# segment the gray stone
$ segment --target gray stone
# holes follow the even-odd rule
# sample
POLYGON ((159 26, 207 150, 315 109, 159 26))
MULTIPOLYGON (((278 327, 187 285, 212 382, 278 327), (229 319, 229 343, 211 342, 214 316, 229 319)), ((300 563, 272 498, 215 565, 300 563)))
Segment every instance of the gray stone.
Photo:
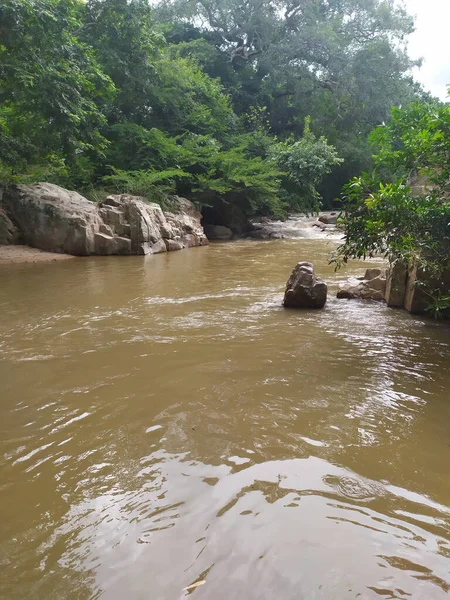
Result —
POLYGON ((184 246, 182 242, 171 239, 164 239, 167 250, 168 251, 174 251, 181 250, 185 247, 184 246))
POLYGON ((0 245, 16 244, 19 239, 19 231, 9 218, 5 212, 0 208, 0 245))
POLYGON ((102 255, 131 255, 131 239, 117 236, 110 236, 99 232, 95 234, 95 254, 102 255))
POLYGON ((157 242, 151 246, 151 253, 154 254, 162 253, 167 252, 167 248, 165 240, 162 239, 157 242))
POLYGON ((408 275, 406 283, 406 289, 404 303, 404 307, 409 313, 418 314, 425 312, 428 305, 429 299, 419 282, 430 281, 430 279, 417 265, 413 264, 408 268, 408 275))
POLYGON ((107 235, 113 237, 114 235, 113 229, 108 225, 107 225, 104 223, 100 223, 99 228, 99 232, 107 235))
POLYGON ((366 271, 363 279, 369 281, 373 279, 382 276, 380 277, 385 277, 386 275, 386 270, 383 270, 379 268, 368 268, 366 271))
POLYGON ((49 251, 79 255, 87 255, 95 253, 95 234, 99 229, 101 221, 97 206, 76 192, 67 190, 46 182, 33 185, 22 185, 9 188, 4 192, 2 201, 3 207, 8 215, 17 225, 23 242, 37 248, 49 251))
POLYGON ((406 285, 408 274, 407 267, 402 261, 397 261, 392 264, 388 270, 387 277, 385 298, 386 302, 389 307, 403 307, 405 302, 406 289, 406 285))
POLYGON ((327 296, 327 286, 325 282, 320 279, 315 277, 313 264, 307 262, 299 262, 294 269, 287 283, 283 304, 286 307, 299 308, 323 308, 326 302, 327 296))
MULTIPOLYGON (((343 299, 384 300, 386 288, 386 279, 380 275, 378 275, 369 280, 365 278, 351 278, 345 282, 339 282, 338 286, 339 290, 336 298, 343 299)), ((370 269, 365 273, 371 276, 376 272, 382 273, 381 269, 370 269)))
POLYGON ((0 214, 0 235, 9 242, 20 238, 22 242, 43 250, 79 255, 100 254, 104 255, 127 254, 146 255, 189 247, 207 245, 208 241, 201 225, 201 215, 191 202, 183 198, 176 197, 172 199, 170 212, 164 213, 159 205, 147 202, 145 198, 123 195, 112 195, 97 206, 76 192, 68 191, 53 184, 41 183, 36 185, 12 187, 5 191, 0 214))
POLYGON ((337 215, 325 214, 327 215, 323 215, 319 216, 318 221, 324 224, 331 225, 332 225, 336 224, 337 220, 337 215))

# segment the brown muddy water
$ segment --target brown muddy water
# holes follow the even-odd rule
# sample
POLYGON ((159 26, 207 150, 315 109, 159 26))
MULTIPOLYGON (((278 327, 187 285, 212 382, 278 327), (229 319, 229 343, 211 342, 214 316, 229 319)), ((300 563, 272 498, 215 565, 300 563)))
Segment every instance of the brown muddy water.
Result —
POLYGON ((322 238, 221 244, 148 258, 93 258, 38 265, 0 266, 0 596, 5 599, 70 600, 177 600, 194 594, 195 600, 266 599, 448 599, 450 594, 450 327, 387 308, 383 304, 339 301, 332 297, 338 279, 361 272, 363 265, 355 263, 337 276, 326 260, 335 243, 322 238), (297 260, 311 260, 330 285, 332 295, 324 311, 286 311, 280 307, 284 285, 297 260))

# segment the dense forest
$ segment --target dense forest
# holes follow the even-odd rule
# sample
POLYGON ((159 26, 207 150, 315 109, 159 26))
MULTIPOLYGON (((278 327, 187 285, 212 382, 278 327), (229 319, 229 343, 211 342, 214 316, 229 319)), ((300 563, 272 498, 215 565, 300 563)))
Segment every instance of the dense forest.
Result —
POLYGON ((318 208, 321 197, 328 208, 351 177, 372 169, 372 150, 367 138, 372 129, 389 119, 391 108, 415 101, 433 102, 408 73, 415 63, 408 58, 406 42, 414 20, 393 3, 379 0, 180 0, 152 3, 140 0, 0 0, 0 175, 2 182, 46 180, 82 191, 94 200, 106 189, 139 193, 163 203, 165 194, 175 191, 205 205, 222 199, 239 204, 249 213, 282 215, 288 209, 312 211, 318 208))

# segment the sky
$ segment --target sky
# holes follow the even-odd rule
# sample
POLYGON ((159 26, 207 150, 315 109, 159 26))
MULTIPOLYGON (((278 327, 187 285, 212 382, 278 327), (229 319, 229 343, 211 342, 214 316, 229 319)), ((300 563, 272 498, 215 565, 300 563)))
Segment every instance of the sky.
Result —
POLYGON ((447 96, 447 86, 450 82, 450 0, 403 0, 409 13, 416 16, 416 32, 410 36, 409 47, 409 53, 412 58, 422 57, 424 61, 422 67, 413 73, 416 79, 420 81, 429 92, 443 100, 450 100, 447 96))

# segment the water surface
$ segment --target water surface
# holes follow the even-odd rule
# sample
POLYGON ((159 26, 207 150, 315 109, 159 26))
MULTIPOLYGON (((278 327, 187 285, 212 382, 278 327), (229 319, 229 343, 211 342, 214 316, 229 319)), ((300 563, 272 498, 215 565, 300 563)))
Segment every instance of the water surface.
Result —
POLYGON ((170 600, 194 594, 196 599, 377 599, 381 598, 448 599, 450 590, 450 327, 369 302, 330 300, 323 311, 285 311, 280 306, 285 282, 297 260, 311 260, 334 292, 337 279, 362 272, 358 262, 337 276, 326 260, 336 241, 312 238, 266 242, 235 242, 152 257, 98 257, 51 264, 0 266, 0 596, 11 600, 40 599, 170 600), (201 586, 182 591, 192 583, 205 581, 201 586))

